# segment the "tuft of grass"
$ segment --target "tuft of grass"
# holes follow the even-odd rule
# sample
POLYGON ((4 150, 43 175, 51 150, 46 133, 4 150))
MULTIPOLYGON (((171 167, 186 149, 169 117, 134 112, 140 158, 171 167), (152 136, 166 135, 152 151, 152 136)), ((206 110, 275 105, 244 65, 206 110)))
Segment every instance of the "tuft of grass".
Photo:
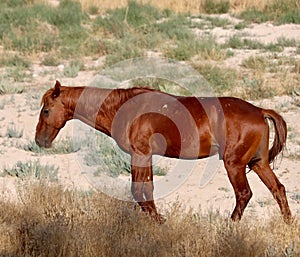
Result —
POLYGON ((34 141, 31 141, 27 144, 19 146, 23 149, 23 150, 41 154, 67 154, 77 152, 81 149, 81 142, 77 141, 73 141, 72 139, 68 138, 64 139, 62 139, 54 143, 52 147, 48 149, 39 147, 34 141))
POLYGON ((137 45, 136 42, 137 36, 139 39, 139 35, 132 35, 132 37, 128 37, 124 38, 121 42, 112 42, 107 48, 107 53, 105 61, 106 66, 110 66, 119 62, 130 59, 138 58, 144 56, 144 49, 137 45))
POLYGON ((233 27, 237 30, 242 30, 248 27, 249 23, 244 21, 243 21, 241 22, 240 22, 233 27))
POLYGON ((48 54, 43 58, 42 62, 42 65, 49 66, 58 66, 60 64, 60 60, 59 59, 56 55, 52 54, 48 54))
POLYGON ((273 97, 276 93, 273 88, 269 87, 271 86, 266 85, 264 79, 260 78, 254 78, 244 77, 241 83, 241 88, 242 86, 243 93, 241 93, 241 97, 245 99, 250 99, 254 100, 273 97))
POLYGON ((214 37, 210 36, 200 38, 194 38, 190 40, 184 40, 178 41, 176 46, 169 47, 165 50, 165 54, 167 57, 175 60, 184 61, 191 59, 193 56, 197 56, 205 60, 214 60, 218 61, 223 60, 227 58, 227 53, 216 41, 214 37))
POLYGON ((189 28, 192 25, 191 20, 189 20, 183 15, 173 15, 163 20, 155 25, 156 30, 163 35, 163 37, 169 40, 173 40, 177 41, 184 40, 190 40, 194 39, 194 35, 193 34, 189 28))
POLYGON ((204 7, 205 12, 209 14, 219 14, 228 13, 230 6, 230 1, 224 0, 205 0, 204 7))
POLYGON ((297 44, 297 40, 293 39, 289 39, 284 37, 281 37, 277 39, 277 44, 283 47, 297 47, 298 43, 297 44))
POLYGON ((214 91, 215 93, 219 94, 223 94, 235 88, 236 86, 238 75, 236 70, 228 68, 221 68, 217 66, 206 64, 208 65, 194 65, 194 68, 207 80, 214 91))
POLYGON ((17 124, 12 123, 10 124, 9 124, 7 128, 6 135, 9 138, 21 138, 23 135, 23 129, 18 129, 16 125, 17 124))
POLYGON ((73 78, 78 76, 78 72, 83 69, 84 65, 79 61, 71 61, 68 65, 64 67, 64 71, 63 72, 64 76, 73 78))
POLYGON ((232 24, 231 21, 225 18, 215 17, 211 16, 207 16, 206 19, 208 21, 211 23, 212 28, 216 27, 220 27, 225 28, 232 24))
POLYGON ((228 39, 224 46, 235 49, 263 49, 265 45, 256 40, 247 39, 243 39, 239 36, 235 35, 228 39))
POLYGON ((15 176, 21 179, 30 178, 32 177, 38 179, 47 179, 51 181, 55 181, 57 180, 57 176, 58 168, 53 165, 41 165, 39 161, 35 160, 36 161, 29 161, 23 162, 19 161, 11 168, 4 168, 3 173, 3 175, 15 176))
POLYGON ((267 58, 262 56, 250 56, 250 57, 244 60, 243 59, 242 65, 244 68, 257 70, 258 71, 265 71, 267 68, 269 63, 267 58))
POLYGON ((11 82, 7 80, 0 75, 0 95, 11 94, 20 94, 24 92, 25 90, 24 86, 22 85, 15 84, 11 84, 11 82))
POLYGON ((298 192, 299 193, 295 193, 291 196, 291 200, 292 199, 295 201, 300 202, 300 193, 298 192))
POLYGON ((295 40, 290 40, 283 38, 279 39, 277 43, 274 43, 264 44, 256 40, 249 39, 245 38, 241 38, 240 36, 235 35, 231 37, 227 40, 227 42, 222 46, 225 47, 229 47, 235 49, 251 49, 256 50, 254 49, 259 49, 270 52, 282 52, 284 49, 284 47, 291 46, 295 46, 296 44, 295 40))
POLYGON ((8 94, 20 94, 24 92, 25 88, 23 83, 28 76, 23 66, 13 66, 11 67, 7 67, 0 75, 0 93, 1 95, 8 94))
POLYGON ((8 102, 6 99, 2 99, 0 102, 0 110, 4 110, 5 107, 8 102))
POLYGON ((90 15, 95 15, 99 14, 99 8, 95 5, 91 5, 90 7, 89 5, 88 12, 90 15))
POLYGON ((26 69, 30 67, 30 63, 29 60, 16 54, 10 55, 12 54, 5 54, 0 57, 0 66, 5 67, 17 67, 26 69))

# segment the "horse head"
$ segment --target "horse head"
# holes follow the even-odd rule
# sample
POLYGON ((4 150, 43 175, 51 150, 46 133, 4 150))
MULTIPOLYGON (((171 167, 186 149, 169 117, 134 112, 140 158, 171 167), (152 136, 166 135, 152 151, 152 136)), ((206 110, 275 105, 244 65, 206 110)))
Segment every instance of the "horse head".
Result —
POLYGON ((67 110, 64 105, 61 94, 62 88, 60 82, 56 81, 54 88, 48 90, 44 95, 41 102, 42 108, 40 112, 39 119, 36 129, 35 142, 41 147, 49 148, 56 137, 60 130, 65 124, 68 119, 68 114, 67 110))

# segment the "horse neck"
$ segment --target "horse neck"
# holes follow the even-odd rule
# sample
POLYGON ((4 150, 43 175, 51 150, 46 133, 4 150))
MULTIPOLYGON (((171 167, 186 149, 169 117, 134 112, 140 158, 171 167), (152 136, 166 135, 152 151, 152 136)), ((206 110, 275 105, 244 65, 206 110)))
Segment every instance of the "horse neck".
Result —
POLYGON ((103 89, 91 87, 82 87, 78 88, 73 88, 69 91, 68 102, 68 108, 72 118, 78 119, 96 129, 110 136, 111 136, 111 129, 112 123, 117 112, 122 105, 130 98, 136 95, 147 91, 147 89, 134 88, 129 90, 123 89, 117 89, 113 90, 109 89, 103 89))
POLYGON ((66 90, 64 102, 68 109, 69 119, 78 119, 90 126, 105 133, 109 135, 111 134, 111 117, 109 117, 102 111, 103 105, 108 97, 112 90, 108 89, 104 89, 89 87, 73 87, 66 90))

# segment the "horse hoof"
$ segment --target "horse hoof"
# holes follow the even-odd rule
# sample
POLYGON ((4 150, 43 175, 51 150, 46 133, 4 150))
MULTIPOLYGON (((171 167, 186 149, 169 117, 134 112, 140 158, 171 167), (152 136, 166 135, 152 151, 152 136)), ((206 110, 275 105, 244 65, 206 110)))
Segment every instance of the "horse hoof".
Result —
POLYGON ((161 225, 162 223, 163 225, 166 221, 166 219, 163 215, 159 214, 155 214, 155 216, 153 217, 156 222, 161 225))

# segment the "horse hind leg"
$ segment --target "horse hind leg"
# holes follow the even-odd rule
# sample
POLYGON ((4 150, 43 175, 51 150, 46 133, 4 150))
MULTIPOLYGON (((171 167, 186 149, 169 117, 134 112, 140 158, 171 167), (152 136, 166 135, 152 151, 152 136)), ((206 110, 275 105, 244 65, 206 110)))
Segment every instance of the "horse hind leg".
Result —
POLYGON ((279 206, 285 222, 288 223, 291 221, 291 217, 292 217, 290 209, 288 203, 286 195, 285 187, 281 184, 279 180, 274 173, 269 164, 268 161, 265 161, 261 160, 256 163, 251 166, 251 167, 257 174, 270 191, 277 202, 279 206))
POLYGON ((278 204, 284 219, 287 224, 291 221, 291 212, 287 200, 285 188, 280 182, 271 168, 269 164, 269 151, 268 147, 269 131, 268 127, 266 127, 265 137, 263 139, 256 153, 254 158, 247 164, 258 175, 261 180, 267 187, 274 197, 278 204))

